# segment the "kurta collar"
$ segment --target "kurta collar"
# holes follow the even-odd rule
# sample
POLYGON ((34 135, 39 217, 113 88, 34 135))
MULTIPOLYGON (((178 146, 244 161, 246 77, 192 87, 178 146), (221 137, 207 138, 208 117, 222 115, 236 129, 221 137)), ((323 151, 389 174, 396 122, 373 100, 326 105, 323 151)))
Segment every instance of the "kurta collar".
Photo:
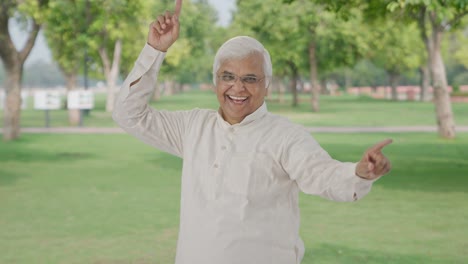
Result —
POLYGON ((263 103, 256 111, 249 115, 244 118, 240 123, 232 125, 225 121, 221 114, 221 109, 220 107, 217 113, 218 124, 219 123, 221 124, 223 128, 227 128, 235 126, 244 126, 249 124, 256 120, 260 119, 261 118, 268 112, 266 102, 263 102, 263 103))

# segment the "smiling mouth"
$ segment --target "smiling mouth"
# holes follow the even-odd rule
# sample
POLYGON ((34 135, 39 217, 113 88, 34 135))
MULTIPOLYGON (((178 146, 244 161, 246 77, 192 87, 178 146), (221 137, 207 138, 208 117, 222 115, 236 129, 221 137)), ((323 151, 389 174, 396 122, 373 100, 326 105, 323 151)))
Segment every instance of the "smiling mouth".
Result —
POLYGON ((249 98, 247 97, 243 97, 237 96, 227 95, 227 98, 231 101, 236 104, 241 104, 247 100, 249 98))

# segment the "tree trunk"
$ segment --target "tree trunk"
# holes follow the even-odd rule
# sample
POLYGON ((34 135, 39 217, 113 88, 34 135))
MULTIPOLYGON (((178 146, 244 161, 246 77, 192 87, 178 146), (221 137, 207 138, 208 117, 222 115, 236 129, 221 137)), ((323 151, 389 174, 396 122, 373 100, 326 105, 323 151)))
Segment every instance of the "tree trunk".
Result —
POLYGON ((444 138, 449 138, 447 139, 455 138, 455 125, 450 96, 447 88, 447 84, 445 66, 442 58, 440 46, 443 32, 436 27, 433 27, 432 40, 433 44, 433 48, 431 56, 431 69, 434 92, 434 101, 439 135, 444 138))
POLYGON ((298 105, 298 100, 297 83, 297 78, 295 73, 293 73, 291 74, 290 85, 290 89, 293 97, 292 100, 292 106, 295 107, 298 105))
POLYGON ((431 84, 431 69, 433 48, 433 44, 429 38, 428 34, 429 34, 427 27, 428 18, 427 11, 426 7, 422 7, 419 11, 418 18, 418 25, 420 32, 420 36, 426 48, 427 59, 425 65, 421 67, 420 71, 421 73, 421 100, 424 101, 428 98, 428 94, 429 88, 431 84), (427 85, 427 87, 424 86, 427 85))
POLYGON ((298 104, 298 98, 297 85, 298 75, 298 71, 297 67, 294 62, 290 61, 288 63, 291 71, 290 80, 290 89, 293 96, 292 105, 294 107, 296 107, 298 104))
POLYGON ((164 85, 164 95, 168 96, 172 96, 174 93, 174 82, 171 80, 165 80, 164 85))
POLYGON ((21 95, 21 80, 24 63, 34 45, 34 44, 41 26, 33 19, 32 22, 32 29, 28 32, 28 36, 23 48, 18 52, 12 40, 8 29, 10 10, 12 8, 13 2, 8 2, 8 1, 0 6, 0 57, 2 60, 6 72, 5 87, 6 100, 4 105, 3 128, 3 139, 6 141, 10 141, 18 138, 20 134, 21 95))
POLYGON ((423 101, 427 101, 431 98, 429 92, 430 94, 429 88, 430 90, 430 70, 429 63, 426 63, 426 64, 422 66, 419 68, 420 76, 420 100, 423 101))
POLYGON ((447 88, 447 83, 444 63, 442 58, 440 45, 443 34, 444 28, 439 25, 437 21, 437 15, 434 11, 430 12, 424 7, 420 9, 418 24, 420 29, 421 37, 426 46, 428 56, 433 87, 435 109, 439 135, 444 138, 454 138, 456 134, 455 131, 455 125, 450 98, 447 88), (431 31, 427 30, 426 25, 428 18, 431 23, 431 31))
POLYGON ((273 76, 268 83, 269 84, 267 88, 267 93, 266 98, 271 100, 272 98, 273 93, 277 90, 277 82, 275 77, 273 76))
POLYGON ((175 90, 174 88, 176 94, 180 94, 182 91, 182 89, 183 85, 181 83, 177 82, 176 82, 174 86, 175 90))
POLYGON ((22 101, 21 94, 21 85, 22 65, 15 65, 15 67, 6 69, 6 73, 7 73, 5 86, 6 94, 6 98, 4 108, 3 136, 4 141, 8 141, 13 140, 18 138, 20 134, 20 125, 21 105, 22 101))
MULTIPOLYGON (((80 109, 68 109, 68 122, 70 126, 79 126, 80 122, 80 109)), ((66 80, 66 87, 67 93, 76 89, 77 76, 76 73, 65 73, 64 71, 64 75, 66 80)))
POLYGON ((103 63, 107 86, 106 110, 106 112, 112 112, 114 107, 115 99, 115 92, 116 94, 115 88, 118 76, 119 71, 121 54, 122 50, 122 44, 119 38, 114 45, 114 51, 112 63, 111 65, 110 60, 106 50, 104 47, 99 48, 99 53, 103 63))
POLYGON ((345 91, 348 91, 348 88, 351 88, 352 84, 352 80, 351 71, 349 68, 346 68, 345 71, 345 91))
POLYGON ((311 89, 311 96, 312 94, 311 103, 312 111, 317 112, 319 112, 319 105, 320 87, 318 79, 318 71, 316 53, 316 47, 314 42, 309 43, 309 59, 310 67, 311 89))
POLYGON ((319 90, 321 94, 328 95, 332 94, 331 93, 331 92, 327 87, 327 80, 325 79, 321 79, 320 82, 319 90))
POLYGON ((285 101, 284 95, 286 90, 285 83, 284 85, 283 80, 279 80, 279 86, 278 97, 279 103, 284 103, 285 101))
POLYGON ((391 96, 392 100, 397 101, 398 99, 398 93, 397 89, 399 80, 399 74, 393 72, 389 72, 389 81, 391 88, 391 96))

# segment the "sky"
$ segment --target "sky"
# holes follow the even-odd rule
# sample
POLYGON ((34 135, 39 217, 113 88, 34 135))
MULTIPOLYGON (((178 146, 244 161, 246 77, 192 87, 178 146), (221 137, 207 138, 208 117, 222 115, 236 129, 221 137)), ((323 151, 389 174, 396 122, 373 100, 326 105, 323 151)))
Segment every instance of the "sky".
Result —
MULTIPOLYGON (((26 65, 28 65, 41 60, 47 63, 52 61, 50 50, 49 50, 45 39, 41 31, 36 40, 35 45, 26 61, 26 65)), ((228 25, 230 21, 231 17, 231 13, 235 8, 235 0, 208 0, 208 2, 214 6, 218 10, 219 22, 218 20, 219 25, 224 26, 228 25)), ((17 48, 23 45, 26 39, 25 33, 22 33, 18 26, 13 23, 10 23, 10 29, 13 40, 17 48)))

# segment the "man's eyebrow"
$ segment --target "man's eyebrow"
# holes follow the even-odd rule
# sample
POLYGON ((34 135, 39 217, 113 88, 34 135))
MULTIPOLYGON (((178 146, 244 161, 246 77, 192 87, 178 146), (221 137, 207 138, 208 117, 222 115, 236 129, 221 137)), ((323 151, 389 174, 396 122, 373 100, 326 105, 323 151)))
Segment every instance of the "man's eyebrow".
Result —
MULTIPOLYGON (((243 75, 243 77, 257 77, 257 75, 255 74, 251 74, 253 73, 249 74, 243 75)), ((221 73, 224 74, 235 75, 235 74, 226 70, 225 70, 221 73)))

